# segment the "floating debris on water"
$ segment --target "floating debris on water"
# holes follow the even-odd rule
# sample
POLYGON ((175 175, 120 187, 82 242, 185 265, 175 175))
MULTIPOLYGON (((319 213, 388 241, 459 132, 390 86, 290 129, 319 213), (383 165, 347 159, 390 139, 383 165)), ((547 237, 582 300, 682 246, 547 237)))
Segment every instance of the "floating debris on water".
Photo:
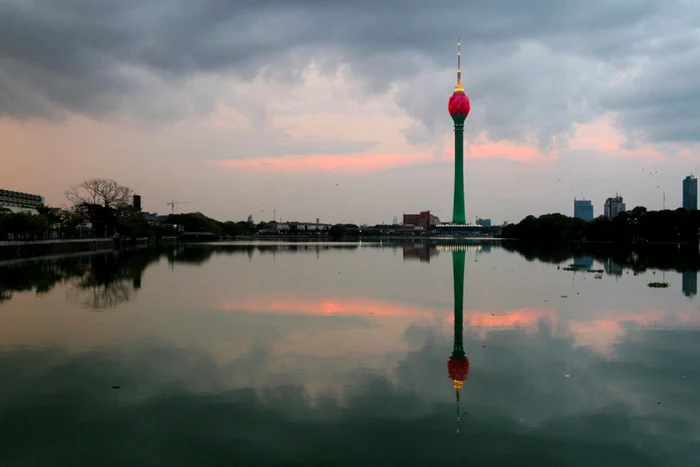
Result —
POLYGON ((574 271, 587 270, 588 266, 584 264, 577 263, 573 263, 561 269, 567 271, 574 271))

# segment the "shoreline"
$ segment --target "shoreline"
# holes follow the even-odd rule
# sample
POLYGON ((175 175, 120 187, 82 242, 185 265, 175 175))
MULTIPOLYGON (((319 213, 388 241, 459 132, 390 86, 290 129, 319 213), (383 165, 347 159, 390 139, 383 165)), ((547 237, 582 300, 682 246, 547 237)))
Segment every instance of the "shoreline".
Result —
MULTIPOLYGON (((538 246, 538 242, 530 242, 511 238, 495 237, 427 235, 420 236, 346 236, 340 239, 335 239, 324 236, 291 235, 283 236, 251 236, 247 235, 212 241, 182 241, 174 237, 163 238, 158 240, 146 238, 115 240, 111 238, 103 239, 75 239, 27 241, 0 241, 0 263, 6 264, 10 262, 67 255, 114 250, 138 246, 153 246, 164 243, 173 244, 195 244, 246 243, 346 243, 407 241, 415 243, 439 241, 458 242, 470 242, 479 241, 517 243, 523 246, 527 245, 538 246)), ((562 244, 586 246, 604 245, 608 246, 615 245, 619 248, 653 246, 692 246, 698 243, 680 242, 632 242, 618 243, 611 241, 569 241, 562 244)))
POLYGON ((158 240, 146 238, 116 240, 111 238, 71 239, 62 239, 30 241, 6 241, 0 242, 0 263, 25 260, 29 259, 51 257, 69 254, 78 254, 113 250, 117 251, 121 248, 126 247, 146 246, 172 242, 177 239, 168 237, 158 240))

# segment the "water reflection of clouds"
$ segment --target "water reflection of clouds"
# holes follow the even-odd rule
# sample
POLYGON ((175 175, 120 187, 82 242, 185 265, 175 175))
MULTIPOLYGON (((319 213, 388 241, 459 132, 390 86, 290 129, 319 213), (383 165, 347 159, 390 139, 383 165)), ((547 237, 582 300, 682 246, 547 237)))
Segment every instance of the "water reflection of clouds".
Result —
MULTIPOLYGON (((682 306, 675 310, 663 309, 634 312, 623 312, 607 309, 591 309, 583 316, 562 316, 559 310, 555 308, 502 310, 495 312, 465 309, 465 325, 482 338, 488 332, 496 330, 523 329, 525 333, 536 332, 541 321, 546 321, 556 328, 558 332, 571 336, 577 345, 590 347, 607 356, 617 341, 627 334, 629 330, 644 327, 679 329, 689 327, 700 327, 700 315, 682 306)), ((449 327, 455 321, 451 309, 435 309, 369 299, 341 300, 322 299, 316 300, 304 300, 292 298, 268 298, 248 301, 229 301, 218 308, 225 311, 266 314, 331 316, 359 316, 372 324, 372 337, 395 343, 395 351, 402 349, 400 341, 396 339, 396 326, 391 326, 390 321, 381 318, 402 318, 398 326, 418 324, 438 326, 443 334, 447 335, 451 332, 449 327), (441 321, 448 326, 437 325, 441 321), (382 328, 386 331, 382 337, 382 328)), ((355 330, 348 328, 338 328, 333 338, 337 348, 344 348, 340 342, 367 342, 357 336, 345 338, 339 334, 354 334, 355 330)), ((309 342, 302 340, 297 343, 302 348, 308 348, 309 342)), ((316 345, 318 351, 324 351, 316 345)), ((384 350, 386 345, 380 345, 384 350)))
POLYGON ((697 454, 700 410, 695 403, 700 386, 700 336, 697 310, 676 292, 646 290, 644 276, 613 283, 564 274, 549 265, 523 264, 519 257, 502 257, 496 248, 488 261, 468 262, 465 315, 465 346, 473 367, 462 395, 466 416, 459 441, 453 440, 453 386, 445 373, 445 359, 451 349, 452 295, 448 254, 437 257, 427 275, 424 269, 400 270, 384 257, 343 256, 343 280, 337 278, 333 255, 309 269, 306 262, 277 259, 275 269, 260 268, 259 258, 238 268, 225 257, 213 259, 202 268, 183 268, 174 274, 164 265, 151 268, 138 302, 121 304, 118 313, 80 314, 61 304, 61 294, 49 294, 36 301, 20 293, 4 306, 0 361, 0 377, 13 383, 0 386, 3 422, 0 426, 0 456, 11 463, 52 464, 57 457, 71 463, 62 448, 66 439, 81 439, 83 463, 124 465, 135 462, 126 446, 139 445, 139 463, 215 464, 232 457, 267 464, 284 461, 311 464, 341 458, 357 465, 368 459, 388 465, 404 459, 425 465, 443 461, 503 465, 517 459, 569 465, 690 465, 697 454), (54 334, 13 332, 20 321, 35 332, 39 320, 54 334), (498 286, 515 291, 501 302, 488 299, 499 294, 498 286), (311 277, 286 283, 285 278, 301 269, 311 277), (493 266, 514 268, 515 273, 489 272, 493 266), (263 277, 268 285, 263 292, 251 286, 263 277), (93 351, 75 353, 76 341, 93 351), (51 350, 16 350, 27 345, 51 350), (344 286, 353 296, 335 295, 344 286), (567 298, 561 296, 564 285, 571 287, 567 298), (70 416, 60 402, 70 402, 70 416), (538 288, 517 287, 523 281, 538 288), (123 336, 117 343, 107 337, 123 336))
POLYGON ((12 376, 13 384, 0 386, 0 400, 13 410, 3 412, 0 436, 3 458, 11 464, 22 461, 48 466, 60 452, 66 462, 79 455, 83 462, 123 466, 133 455, 123 446, 138 445, 140 465, 156 462, 215 464, 235 453, 240 462, 254 459, 263 464, 283 461, 313 464, 335 459, 392 463, 402 460, 425 464, 458 459, 462 462, 508 464, 524 456, 558 465, 693 465, 697 450, 700 410, 694 402, 700 383, 700 332, 674 333, 651 330, 624 338, 616 347, 614 363, 560 335, 543 321, 534 334, 515 329, 494 331, 482 338, 468 331, 465 336, 473 368, 462 401, 468 414, 462 428, 464 437, 454 440, 452 386, 445 374, 444 359, 450 348, 450 339, 438 334, 397 361, 385 375, 359 368, 338 371, 336 359, 313 361, 313 367, 328 375, 345 373, 342 386, 320 388, 312 395, 304 383, 315 378, 307 368, 276 364, 265 346, 255 346, 226 364, 195 348, 182 353, 161 343, 133 348, 128 351, 93 352, 70 356, 57 363, 58 351, 19 351, 0 354, 0 376, 12 376), (80 439, 83 451, 61 452, 65 439, 80 439), (70 401, 70 416, 66 416, 65 407, 55 400, 70 401), (120 391, 109 389, 118 383, 120 391))

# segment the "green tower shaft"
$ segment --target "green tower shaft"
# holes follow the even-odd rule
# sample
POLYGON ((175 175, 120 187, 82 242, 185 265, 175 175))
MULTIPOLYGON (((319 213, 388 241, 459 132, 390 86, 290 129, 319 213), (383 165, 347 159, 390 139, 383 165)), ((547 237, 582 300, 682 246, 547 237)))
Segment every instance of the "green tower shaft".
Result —
POLYGON ((455 123, 454 127, 455 139, 455 174, 454 187, 453 210, 452 223, 457 224, 466 224, 464 185, 463 146, 464 123, 455 123))
POLYGON ((454 332, 453 357, 458 358, 465 356, 463 345, 463 307, 464 289, 465 263, 466 251, 452 251, 453 267, 454 309, 454 332))

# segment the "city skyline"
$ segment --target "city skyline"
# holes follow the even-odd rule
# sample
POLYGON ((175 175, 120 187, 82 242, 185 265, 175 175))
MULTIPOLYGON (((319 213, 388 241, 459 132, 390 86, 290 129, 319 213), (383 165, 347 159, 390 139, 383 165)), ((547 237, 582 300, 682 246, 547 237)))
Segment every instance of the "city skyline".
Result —
POLYGON ((452 212, 454 163, 452 123, 445 111, 445 97, 454 87, 454 43, 461 35, 463 84, 474 104, 465 133, 464 173, 467 220, 490 217, 495 224, 552 212, 571 213, 571 197, 590 199, 597 210, 612 193, 623 193, 629 209, 641 204, 649 209, 672 208, 681 207, 680 180, 697 172, 699 95, 693 78, 700 69, 700 47, 693 33, 700 13, 682 2, 615 2, 598 0, 552 8, 548 1, 499 3, 443 0, 410 6, 392 1, 317 4, 292 0, 277 8, 241 2, 208 2, 184 6, 162 0, 137 5, 70 0, 59 4, 5 0, 0 26, 0 89, 0 131, 3 142, 1 188, 43 195, 50 206, 67 204, 62 194, 70 186, 93 177, 112 178, 141 194, 145 211, 169 213, 168 201, 192 201, 185 207, 221 220, 271 220, 276 209, 277 218, 334 222, 388 223, 397 214, 429 210, 446 221, 452 212))

